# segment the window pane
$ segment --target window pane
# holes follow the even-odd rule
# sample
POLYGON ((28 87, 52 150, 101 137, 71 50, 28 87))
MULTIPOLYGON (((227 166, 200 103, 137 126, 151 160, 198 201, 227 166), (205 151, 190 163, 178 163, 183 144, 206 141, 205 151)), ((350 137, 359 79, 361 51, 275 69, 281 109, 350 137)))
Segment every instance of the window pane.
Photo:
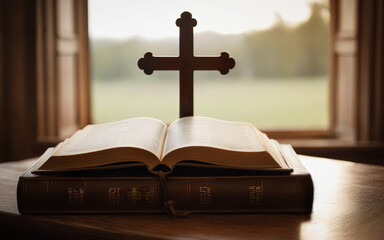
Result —
POLYGON ((183 11, 188 10, 198 22, 194 30, 195 56, 208 55, 218 55, 223 51, 228 52, 236 61, 236 66, 226 75, 222 75, 217 71, 194 71, 195 93, 195 115, 200 115, 235 121, 248 121, 263 129, 327 129, 329 125, 329 83, 327 75, 329 14, 328 2, 324 1, 307 0, 287 1, 283 0, 267 1, 212 1, 161 1, 151 0, 109 1, 89 0, 89 14, 92 67, 92 112, 94 122, 107 122, 137 116, 149 116, 158 118, 166 122, 170 122, 178 118, 179 112, 178 71, 158 71, 148 76, 137 67, 137 61, 147 52, 152 52, 156 56, 178 56, 178 28, 174 23, 183 11))

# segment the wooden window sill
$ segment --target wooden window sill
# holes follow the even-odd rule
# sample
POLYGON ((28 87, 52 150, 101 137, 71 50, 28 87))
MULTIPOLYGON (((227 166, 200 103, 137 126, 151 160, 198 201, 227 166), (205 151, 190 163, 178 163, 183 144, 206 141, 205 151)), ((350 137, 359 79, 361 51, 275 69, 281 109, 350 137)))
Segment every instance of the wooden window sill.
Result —
POLYGON ((382 141, 377 142, 359 141, 346 140, 334 138, 330 138, 326 139, 322 138, 315 138, 311 139, 279 139, 278 141, 281 143, 288 143, 292 145, 297 153, 307 155, 322 157, 328 157, 343 160, 379 165, 384 165, 384 142, 382 141))

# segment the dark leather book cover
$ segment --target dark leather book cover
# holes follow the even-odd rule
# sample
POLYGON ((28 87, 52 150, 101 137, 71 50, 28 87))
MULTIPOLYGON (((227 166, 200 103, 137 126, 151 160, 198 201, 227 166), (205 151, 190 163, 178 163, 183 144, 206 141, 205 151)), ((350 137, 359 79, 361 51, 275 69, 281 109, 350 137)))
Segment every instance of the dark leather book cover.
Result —
MULTIPOLYGON (((311 212, 313 199, 313 185, 311 176, 302 165, 298 157, 290 145, 281 145, 284 158, 292 168, 294 172, 287 174, 281 174, 240 170, 191 167, 185 166, 176 167, 170 174, 166 175, 166 198, 171 199, 175 204, 174 209, 191 212, 291 212, 300 213, 311 212)), ((19 179, 17 196, 19 211, 24 214, 46 214, 65 213, 69 214, 110 213, 133 213, 160 212, 164 211, 164 189, 158 176, 148 171, 145 165, 128 168, 98 171, 73 172, 50 174, 34 174, 33 170, 39 166, 49 152, 40 158, 38 162, 24 173, 19 179)))

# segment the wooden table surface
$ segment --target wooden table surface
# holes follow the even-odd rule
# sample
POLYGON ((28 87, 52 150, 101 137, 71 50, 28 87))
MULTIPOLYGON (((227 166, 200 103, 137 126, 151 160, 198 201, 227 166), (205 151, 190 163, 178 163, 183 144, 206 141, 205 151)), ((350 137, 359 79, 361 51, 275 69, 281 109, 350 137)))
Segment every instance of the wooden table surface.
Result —
POLYGON ((384 167, 346 162, 322 158, 300 156, 303 163, 312 174, 315 187, 315 194, 312 215, 276 214, 193 214, 186 218, 179 218, 173 219, 161 214, 105 215, 20 215, 17 210, 16 193, 16 187, 19 175, 29 167, 37 159, 31 159, 18 162, 0 163, 0 236, 25 236, 29 239, 44 237, 48 238, 63 239, 71 238, 96 239, 207 239, 318 239, 384 239, 384 167))

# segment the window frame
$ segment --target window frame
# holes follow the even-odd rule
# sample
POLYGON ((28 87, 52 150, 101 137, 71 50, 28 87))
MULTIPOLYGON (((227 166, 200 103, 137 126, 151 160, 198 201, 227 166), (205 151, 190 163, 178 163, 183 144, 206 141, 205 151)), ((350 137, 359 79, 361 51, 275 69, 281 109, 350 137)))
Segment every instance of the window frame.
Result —
POLYGON ((91 122, 90 107, 89 47, 88 38, 88 9, 86 0, 62 0, 46 1, 42 0, 36 2, 36 46, 37 52, 36 56, 37 68, 36 72, 37 104, 37 122, 36 137, 38 145, 43 149, 48 146, 54 145, 68 137, 78 130, 91 122))
MULTIPOLYGON (((328 75, 329 87, 329 107, 329 125, 327 129, 322 130, 316 128, 307 130, 298 130, 294 129, 290 130, 268 129, 263 129, 263 131, 273 138, 278 139, 283 139, 288 141, 292 140, 325 139, 329 140, 348 139, 354 139, 355 136, 352 130, 342 131, 340 125, 340 117, 337 113, 337 111, 341 111, 344 115, 343 106, 337 106, 338 96, 345 97, 341 89, 338 89, 337 76, 337 64, 336 60, 338 56, 342 56, 344 47, 352 44, 356 44, 357 28, 357 0, 348 1, 348 0, 341 1, 331 0, 330 3, 330 13, 331 18, 330 22, 329 45, 329 71, 328 75), (354 7, 355 14, 348 15, 344 9, 350 9, 354 7), (350 41, 344 44, 338 39, 349 39, 350 41), (350 27, 348 31, 342 28, 343 24, 350 27)), ((349 118, 348 120, 349 128, 353 127, 354 121, 349 118)), ((82 19, 83 23, 87 22, 84 16, 88 17, 88 14, 84 14, 82 19)), ((354 54, 357 54, 353 48, 354 54)), ((90 66, 88 62, 88 70, 90 66)), ((88 45, 87 50, 89 55, 88 45)))
MULTIPOLYGON (((314 128, 310 129, 304 129, 306 130, 291 128, 293 129, 260 129, 264 132, 269 136, 276 139, 302 139, 325 138, 327 139, 332 138, 336 138, 337 136, 335 133, 335 115, 334 113, 335 109, 332 103, 335 93, 333 87, 334 78, 330 70, 328 74, 327 80, 329 81, 328 88, 329 86, 329 95, 328 108, 329 112, 328 127, 325 129, 314 128)), ((331 53, 333 48, 331 39, 333 38, 332 35, 334 31, 331 28, 329 35, 329 48, 328 52, 331 53)), ((330 64, 332 60, 329 53, 329 69, 333 68, 333 64, 330 64)), ((330 11, 332 11, 331 6, 330 4, 330 11)), ((246 121, 246 119, 243 120, 246 121)))

